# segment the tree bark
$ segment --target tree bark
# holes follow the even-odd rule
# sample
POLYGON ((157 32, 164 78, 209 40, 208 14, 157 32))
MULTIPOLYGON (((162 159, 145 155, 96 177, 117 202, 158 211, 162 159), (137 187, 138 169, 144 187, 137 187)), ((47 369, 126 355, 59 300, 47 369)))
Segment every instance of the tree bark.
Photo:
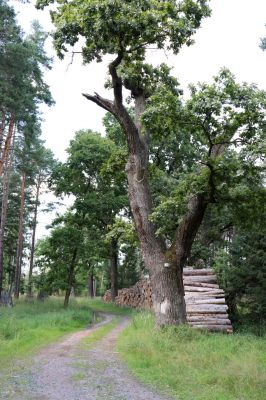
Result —
POLYGON ((20 208, 19 223, 19 227, 17 244, 16 263, 15 277, 14 290, 14 297, 18 299, 19 297, 20 290, 21 272, 22 261, 23 243, 23 233, 24 213, 25 191, 26 178, 26 174, 24 172, 22 177, 21 194, 20 208))
POLYGON ((37 188, 35 201, 34 214, 33 220, 32 241, 31 247, 30 262, 29 272, 28 283, 27 297, 32 297, 32 281, 33 265, 34 261, 35 245, 35 241, 37 222, 37 216, 38 212, 39 198, 41 182, 41 174, 39 174, 37 182, 37 188))
POLYGON ((15 116, 13 112, 10 119, 9 126, 7 136, 6 138, 4 147, 1 155, 0 162, 0 176, 2 176, 5 163, 6 160, 10 151, 10 147, 14 131, 15 125, 15 116))
POLYGON ((65 296, 64 303, 64 307, 67 308, 69 304, 69 299, 71 294, 71 290, 73 286, 74 282, 74 274, 76 262, 77 257, 78 249, 76 246, 75 249, 74 249, 71 262, 69 266, 68 277, 68 282, 66 291, 65 296))
POLYGON ((3 181, 3 191, 1 209, 0 233, 0 302, 1 300, 1 294, 3 287, 4 265, 4 235, 6 219, 8 206, 8 199, 9 189, 10 177, 12 166, 12 153, 10 153, 10 157, 6 159, 6 164, 4 176, 3 181))
POLYGON ((6 114, 5 109, 2 113, 2 119, 0 125, 0 157, 1 159, 2 149, 3 139, 4 135, 5 125, 6 114))
POLYGON ((146 168, 136 166, 143 165, 142 160, 138 160, 138 155, 130 155, 126 169, 128 180, 128 191, 131 208, 134 218, 136 229, 140 240, 142 256, 145 264, 149 272, 152 291, 152 297, 154 309, 156 316, 156 321, 159 326, 186 323, 186 317, 183 282, 182 277, 182 273, 175 257, 169 258, 165 244, 156 236, 154 227, 149 218, 152 208, 151 196, 146 176, 146 168), (143 176, 140 176, 140 171, 143 176))
POLYGON ((115 300, 115 299, 118 294, 118 256, 117 243, 116 241, 113 237, 111 242, 110 249, 110 270, 111 290, 111 295, 112 301, 114 304, 115 300))
POLYGON ((112 70, 111 75, 116 82, 115 87, 115 101, 111 102, 98 96, 93 96, 85 95, 85 97, 111 112, 117 119, 125 133, 127 140, 129 153, 126 167, 126 171, 128 182, 128 193, 132 212, 136 229, 140 242, 141 250, 143 259, 146 266, 149 271, 151 284, 154 309, 158 326, 186 323, 186 315, 183 284, 181 267, 177 262, 176 258, 169 260, 165 244, 161 239, 157 237, 155 228, 149 217, 152 211, 152 199, 148 181, 147 172, 149 155, 148 142, 148 138, 142 134, 142 130, 140 118, 145 108, 145 97, 141 94, 135 97, 135 123, 131 118, 122 103, 121 91, 119 91, 119 77, 116 81, 116 73, 112 70))
POLYGON ((91 266, 90 271, 88 277, 88 296, 92 298, 94 297, 94 276, 93 269, 91 266))

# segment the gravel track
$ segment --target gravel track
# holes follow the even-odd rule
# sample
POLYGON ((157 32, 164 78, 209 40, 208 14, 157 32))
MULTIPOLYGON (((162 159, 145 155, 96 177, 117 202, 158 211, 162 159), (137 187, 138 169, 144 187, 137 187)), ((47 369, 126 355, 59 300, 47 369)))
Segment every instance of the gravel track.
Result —
POLYGON ((90 328, 67 336, 62 340, 43 349, 36 355, 25 361, 24 365, 20 362, 13 369, 10 377, 0 382, 0 400, 7 400, 170 400, 170 398, 156 393, 151 389, 137 382, 130 374, 115 350, 116 341, 119 334, 127 325, 130 320, 126 317, 122 317, 115 328, 102 339, 91 346, 86 346, 80 341, 103 325, 111 321, 115 316, 105 315, 104 320, 90 328))

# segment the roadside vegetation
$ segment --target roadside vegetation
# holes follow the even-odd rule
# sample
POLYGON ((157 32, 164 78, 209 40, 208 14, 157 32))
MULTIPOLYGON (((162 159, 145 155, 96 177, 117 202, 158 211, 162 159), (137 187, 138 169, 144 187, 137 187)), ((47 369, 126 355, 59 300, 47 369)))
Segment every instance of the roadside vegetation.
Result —
POLYGON ((176 327, 171 327, 161 330, 156 328, 153 316, 146 312, 135 315, 130 325, 122 333, 119 340, 118 348, 122 356, 135 376, 142 381, 164 391, 168 391, 180 400, 264 400, 266 391, 266 334, 260 337, 247 333, 236 333, 232 335, 214 334, 194 330, 188 326, 176 327))
MULTIPOLYGON (((82 329, 94 322, 94 311, 99 312, 106 312, 119 315, 127 314, 131 310, 120 308, 112 304, 104 304, 100 299, 92 299, 81 298, 71 299, 68 308, 63 308, 63 297, 52 297, 42 302, 36 300, 29 302, 23 298, 17 301, 12 309, 0 307, 0 370, 13 361, 37 350, 42 346, 50 343, 67 333, 82 329)), ((116 325, 117 319, 106 327, 102 327, 95 337, 95 335, 88 341, 96 341, 102 337, 116 325)))
POLYGON ((120 318, 118 317, 116 317, 113 319, 108 323, 100 327, 82 340, 81 345, 82 347, 86 348, 90 348, 96 342, 100 340, 105 336, 111 331, 115 328, 118 323, 120 318))
POLYGON ((31 302, 27 302, 23 299, 19 300, 12 309, 0 308, 0 356, 1 362, 0 369, 4 368, 8 363, 29 353, 53 341, 66 333, 81 329, 92 323, 93 317, 93 313, 85 299, 72 300, 68 309, 64 309, 62 299, 58 298, 51 298, 41 302, 35 301, 31 302))

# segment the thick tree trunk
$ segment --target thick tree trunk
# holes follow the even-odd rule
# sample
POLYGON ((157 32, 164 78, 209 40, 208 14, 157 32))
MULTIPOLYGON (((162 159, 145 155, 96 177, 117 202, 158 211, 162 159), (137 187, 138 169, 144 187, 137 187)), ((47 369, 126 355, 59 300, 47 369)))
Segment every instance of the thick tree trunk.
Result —
POLYGON ((71 294, 71 292, 74 282, 74 276, 76 261, 77 257, 78 249, 76 246, 75 249, 74 249, 71 262, 69 266, 68 277, 68 282, 66 291, 65 296, 64 303, 64 307, 67 308, 69 303, 69 299, 71 294))
POLYGON ((188 257, 196 235, 202 222, 208 203, 205 193, 201 194, 195 195, 190 199, 188 203, 187 212, 183 218, 177 229, 175 238, 174 242, 172 246, 172 251, 175 255, 177 263, 180 264, 182 271, 188 257))
POLYGON ((1 209, 0 233, 0 301, 1 299, 1 292, 3 288, 3 283, 4 265, 3 260, 4 262, 4 235, 6 219, 8 206, 8 199, 9 189, 10 177, 12 166, 12 153, 10 153, 10 157, 6 159, 6 164, 4 176, 3 181, 3 191, 1 209))
POLYGON ((27 295, 28 297, 32 297, 32 281, 33 265, 34 261, 35 245, 35 241, 37 222, 37 216, 38 212, 39 198, 41 182, 41 176, 40 173, 38 179, 37 184, 37 188, 35 201, 34 214, 33 221, 32 240, 31 248, 30 261, 29 273, 28 282, 28 286, 27 295))
POLYGON ((186 312, 182 274, 183 265, 190 251, 196 233, 202 220, 206 206, 203 196, 196 201, 191 200, 186 214, 178 229, 174 244, 171 248, 167 249, 166 244, 156 234, 156 230, 150 219, 152 208, 152 200, 148 180, 149 140, 141 125, 141 117, 145 108, 145 98, 142 88, 128 87, 135 99, 135 121, 133 121, 123 104, 122 87, 122 81, 117 72, 117 68, 123 59, 124 50, 121 46, 116 59, 109 64, 109 71, 112 79, 114 95, 114 101, 107 100, 98 95, 83 95, 88 99, 113 114, 123 128, 127 141, 129 154, 126 169, 128 184, 128 191, 131 208, 137 233, 139 238, 143 260, 150 274, 154 309, 158 326, 186 323, 186 312))
POLYGON ((180 269, 175 260, 168 259, 167 251, 163 242, 156 236, 154 227, 149 218, 152 208, 151 197, 146 175, 146 169, 137 167, 143 163, 138 159, 138 155, 130 155, 126 168, 128 180, 128 190, 131 208, 134 218, 136 229, 140 240, 142 256, 145 264, 149 271, 152 290, 153 305, 156 316, 156 321, 159 326, 166 325, 186 323, 186 315, 182 274, 180 269), (142 176, 139 175, 142 170, 142 176))
POLYGON ((20 289, 21 273, 22 260, 23 246, 23 234, 24 212, 25 190, 26 176, 25 172, 22 177, 21 196, 20 206, 19 227, 17 244, 16 263, 15 277, 14 290, 14 294, 15 298, 19 298, 20 289))
POLYGON ((111 292, 112 302, 115 302, 115 297, 117 296, 118 292, 118 254, 117 243, 115 239, 113 238, 111 242, 110 249, 110 272, 111 288, 111 292))

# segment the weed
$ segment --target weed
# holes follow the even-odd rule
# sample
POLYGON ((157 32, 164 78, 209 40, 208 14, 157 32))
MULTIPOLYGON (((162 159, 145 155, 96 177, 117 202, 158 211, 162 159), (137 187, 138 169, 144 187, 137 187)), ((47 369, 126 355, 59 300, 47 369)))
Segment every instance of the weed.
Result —
POLYGON ((250 334, 238 333, 231 335, 213 334, 196 330, 188 326, 172 327, 161 329, 155 327, 154 317, 149 312, 143 312, 134 316, 133 321, 121 334, 118 343, 118 349, 130 368, 137 378, 148 384, 168 391, 180 400, 264 400, 266 396, 266 336, 260 338, 250 334))

